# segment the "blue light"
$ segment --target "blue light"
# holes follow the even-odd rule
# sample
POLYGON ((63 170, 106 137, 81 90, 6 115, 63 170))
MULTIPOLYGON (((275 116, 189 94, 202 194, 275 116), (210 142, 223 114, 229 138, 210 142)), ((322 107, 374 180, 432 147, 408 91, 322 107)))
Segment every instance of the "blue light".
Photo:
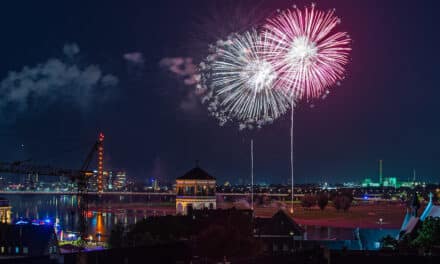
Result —
POLYGON ((46 219, 43 221, 47 224, 50 224, 51 222, 51 220, 50 219, 46 219))
POLYGON ((16 222, 16 225, 26 225, 30 223, 28 221, 20 220, 16 222))
POLYGON ((368 196, 365 195, 363 198, 364 200, 368 200, 368 196))

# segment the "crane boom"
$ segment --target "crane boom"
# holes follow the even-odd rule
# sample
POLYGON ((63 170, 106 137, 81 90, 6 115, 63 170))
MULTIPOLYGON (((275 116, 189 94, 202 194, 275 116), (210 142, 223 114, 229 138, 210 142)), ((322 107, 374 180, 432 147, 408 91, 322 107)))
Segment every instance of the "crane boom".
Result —
POLYGON ((82 165, 79 170, 53 167, 48 165, 40 165, 32 164, 30 160, 10 162, 0 162, 0 173, 19 174, 29 174, 33 175, 67 177, 77 184, 77 190, 78 206, 80 213, 79 217, 80 221, 80 231, 82 242, 85 241, 87 230, 87 219, 86 215, 88 207, 87 191, 88 180, 93 174, 93 172, 88 170, 93 157, 102 143, 102 140, 98 139, 93 145, 82 165))

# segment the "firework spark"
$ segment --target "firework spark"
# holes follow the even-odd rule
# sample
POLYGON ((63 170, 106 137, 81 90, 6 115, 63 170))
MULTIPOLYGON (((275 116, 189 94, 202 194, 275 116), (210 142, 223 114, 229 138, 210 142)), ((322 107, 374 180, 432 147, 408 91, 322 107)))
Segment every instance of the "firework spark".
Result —
POLYGON ((251 30, 242 34, 234 34, 225 41, 217 41, 216 45, 212 46, 212 52, 205 61, 200 64, 200 69, 202 77, 202 82, 207 89, 207 96, 202 100, 208 104, 208 109, 220 122, 220 126, 229 121, 238 121, 240 129, 258 127, 271 122, 287 111, 290 105, 289 99, 282 90, 274 88, 278 75, 271 63, 264 58, 263 48, 267 46, 265 43, 265 38, 260 37, 255 30, 251 30))
POLYGON ((312 7, 301 10, 295 7, 282 12, 273 18, 268 19, 264 26, 265 30, 264 35, 268 40, 268 46, 264 49, 269 59, 274 66, 279 75, 277 87, 284 89, 288 95, 296 98, 309 100, 321 96, 326 89, 344 78, 345 71, 344 67, 348 62, 348 57, 351 50, 350 44, 351 42, 349 35, 345 32, 334 32, 335 27, 340 23, 340 19, 336 17, 333 10, 325 12, 316 10, 314 4, 312 7))

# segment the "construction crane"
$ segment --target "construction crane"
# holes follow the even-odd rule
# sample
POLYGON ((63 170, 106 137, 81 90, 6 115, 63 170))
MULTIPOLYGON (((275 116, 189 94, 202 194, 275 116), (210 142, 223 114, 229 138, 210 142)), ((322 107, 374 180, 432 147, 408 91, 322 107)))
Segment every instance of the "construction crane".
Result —
POLYGON ((77 198, 79 211, 80 227, 81 242, 82 244, 86 241, 87 231, 87 219, 86 215, 88 208, 87 192, 88 180, 93 174, 93 172, 89 170, 89 166, 95 154, 101 147, 104 137, 101 132, 98 139, 93 145, 79 170, 59 168, 48 166, 44 166, 32 164, 30 160, 10 162, 0 162, 0 173, 2 173, 32 175, 48 176, 67 177, 77 184, 77 198))

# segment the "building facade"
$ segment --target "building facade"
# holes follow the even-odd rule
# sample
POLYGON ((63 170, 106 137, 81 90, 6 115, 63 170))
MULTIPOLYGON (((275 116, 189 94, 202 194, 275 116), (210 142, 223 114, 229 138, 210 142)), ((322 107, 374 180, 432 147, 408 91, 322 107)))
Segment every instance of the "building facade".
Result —
MULTIPOLYGON (((126 172, 124 171, 103 171, 102 174, 103 187, 103 191, 120 191, 124 190, 126 183, 126 172)), ((99 191, 98 180, 99 174, 97 170, 94 170, 92 175, 88 181, 88 187, 89 191, 93 191, 94 192, 99 191)))
POLYGON ((11 222, 11 207, 8 200, 3 198, 0 198, 0 223, 5 224, 10 224, 11 222))
POLYGON ((182 176, 176 179, 176 213, 179 214, 186 215, 195 209, 195 210, 207 208, 210 209, 216 209, 216 197, 215 193, 216 185, 216 179, 203 170, 197 166, 182 176))
MULTIPOLYGON (((7 258, 28 257, 56 257, 59 253, 58 243, 56 235, 52 226, 37 226, 30 224, 25 225, 0 225, 0 259, 6 259, 6 261, 0 263, 30 263, 32 262, 8 261, 7 258)), ((48 261, 42 261, 38 263, 51 263, 48 261)))
POLYGON ((119 190, 120 191, 124 189, 126 184, 126 172, 124 171, 118 171, 114 180, 113 185, 115 190, 119 190))

